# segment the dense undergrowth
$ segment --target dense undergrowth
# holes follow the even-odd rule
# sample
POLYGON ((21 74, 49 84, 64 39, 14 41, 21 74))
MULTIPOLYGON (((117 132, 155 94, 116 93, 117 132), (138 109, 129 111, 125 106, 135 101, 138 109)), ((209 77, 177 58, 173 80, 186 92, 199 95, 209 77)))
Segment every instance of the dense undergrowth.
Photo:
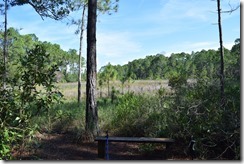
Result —
MULTIPOLYGON (((240 103, 238 97, 238 93, 232 94, 239 91, 235 89, 238 86, 229 87, 226 93, 227 101, 224 108, 219 105, 219 91, 216 87, 216 81, 210 83, 205 81, 198 81, 198 83, 192 84, 186 84, 176 88, 174 94, 168 92, 163 88, 159 89, 155 94, 149 94, 145 93, 137 94, 129 92, 124 95, 117 93, 116 99, 112 102, 111 98, 102 98, 98 99, 98 107, 100 134, 104 135, 107 130, 111 136, 164 137, 170 137, 176 140, 176 145, 179 154, 187 154, 185 149, 188 145, 192 135, 196 141, 196 158, 201 159, 240 159, 240 103)), ((59 105, 55 106, 49 115, 50 119, 45 115, 33 119, 35 123, 39 123, 41 132, 52 133, 73 133, 77 140, 81 139, 85 133, 85 104, 79 107, 75 100, 69 100, 59 105), (51 120, 49 123, 45 120, 51 120)))
MULTIPOLYGON (((98 113, 99 119, 100 135, 104 135, 107 130, 111 136, 158 137, 169 137, 176 140, 175 147, 177 147, 177 154, 188 155, 186 150, 192 135, 196 141, 196 158, 201 159, 240 159, 240 89, 240 84, 232 85, 226 88, 226 103, 224 107, 220 107, 220 99, 218 85, 217 81, 211 81, 199 80, 195 83, 191 84, 186 83, 171 90, 170 92, 163 88, 157 90, 154 94, 129 92, 123 95, 117 91, 113 98, 104 97, 98 99, 98 113)), ((48 109, 29 119, 28 125, 25 131, 20 132, 14 131, 4 132, 4 134, 10 140, 1 140, 13 144, 16 142, 24 143, 24 147, 32 148, 31 143, 36 145, 35 137, 35 133, 71 133, 76 141, 82 141, 86 137, 85 128, 85 105, 84 101, 80 107, 74 99, 64 100, 60 103, 52 105, 48 109), (18 135, 20 139, 11 141, 12 135, 18 135)), ((18 122, 19 118, 13 115, 15 119, 13 123, 18 122)), ((145 149, 149 148, 153 145, 147 145, 145 149)))
MULTIPOLYGON (((192 135, 196 141, 196 158, 201 159, 240 159, 240 102, 238 97, 241 93, 237 90, 238 86, 231 85, 226 92, 226 104, 224 108, 219 105, 219 91, 216 87, 216 81, 211 82, 200 81, 194 84, 186 84, 176 88, 174 93, 168 92, 163 88, 160 89, 153 94, 142 93, 138 94, 130 92, 123 95, 118 93, 117 97, 112 102, 111 98, 98 98, 98 109, 100 133, 103 136, 107 130, 111 136, 164 137, 174 138, 176 141, 175 145, 180 154, 186 154, 185 148, 187 148, 192 135)), ((80 107, 75 100, 64 100, 62 103, 54 105, 48 110, 34 117, 30 118, 29 127, 32 128, 32 135, 35 136, 33 132, 46 133, 69 133, 73 134, 75 140, 82 140, 85 136, 85 102, 80 107)), ((25 136, 30 138, 24 142, 28 147, 35 138, 29 135, 30 131, 26 130, 29 133, 25 136)), ((11 139, 10 135, 16 135, 12 133, 9 134, 5 133, 11 139)), ((14 121, 18 121, 17 116, 14 121)), ((18 135, 20 138, 24 136, 18 135)))

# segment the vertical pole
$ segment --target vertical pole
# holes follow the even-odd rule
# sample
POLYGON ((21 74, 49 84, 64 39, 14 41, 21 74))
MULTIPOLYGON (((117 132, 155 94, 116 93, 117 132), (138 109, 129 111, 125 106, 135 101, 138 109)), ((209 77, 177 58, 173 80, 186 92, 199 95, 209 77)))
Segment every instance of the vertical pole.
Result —
POLYGON ((78 101, 80 107, 81 101, 81 80, 82 64, 82 44, 83 38, 84 28, 85 20, 84 22, 85 18, 85 14, 86 6, 84 3, 83 9, 82 16, 81 20, 82 19, 81 27, 80 36, 80 41, 79 56, 79 64, 78 79, 78 101))
POLYGON ((221 9, 220 0, 217 0, 218 15, 218 19, 219 33, 220 50, 221 63, 220 76, 220 84, 221 100, 221 106, 223 107, 225 106, 225 102, 224 87, 224 82, 225 78, 224 73, 224 51, 223 42, 222 33, 221 18, 221 9))
POLYGON ((109 160, 109 150, 108 137, 108 131, 105 133, 107 133, 106 138, 106 160, 109 160))
POLYGON ((3 89, 6 89, 7 73, 7 12, 8 8, 7 4, 8 6, 7 0, 5 0, 4 19, 4 41, 3 48, 4 60, 3 58, 4 62, 4 68, 3 83, 3 89))

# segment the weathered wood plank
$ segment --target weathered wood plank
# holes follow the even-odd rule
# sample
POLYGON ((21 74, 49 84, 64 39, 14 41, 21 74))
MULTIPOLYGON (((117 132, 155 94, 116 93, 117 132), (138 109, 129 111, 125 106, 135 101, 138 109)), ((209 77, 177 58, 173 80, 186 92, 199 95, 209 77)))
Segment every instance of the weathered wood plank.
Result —
MULTIPOLYGON (((95 138, 95 141, 98 141, 98 157, 101 158, 105 158, 106 145, 105 143, 108 139, 108 142, 128 142, 145 143, 161 143, 166 144, 166 149, 168 148, 170 144, 174 142, 174 139, 168 138, 159 138, 141 137, 107 137, 109 138, 100 136, 95 138)), ((167 151, 165 155, 167 156, 167 151)))
MULTIPOLYGON (((108 137, 108 139, 109 142, 131 142, 148 143, 173 143, 174 141, 174 139, 166 138, 158 138, 142 137, 108 137)), ((95 138, 95 141, 106 141, 107 139, 106 137, 105 137, 100 136, 95 138)))

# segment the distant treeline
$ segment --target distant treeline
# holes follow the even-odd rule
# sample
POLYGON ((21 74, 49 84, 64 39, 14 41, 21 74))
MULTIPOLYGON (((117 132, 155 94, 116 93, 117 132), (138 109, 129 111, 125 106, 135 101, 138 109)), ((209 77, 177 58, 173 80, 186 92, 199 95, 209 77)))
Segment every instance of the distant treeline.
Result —
MULTIPOLYGON (((199 52, 193 52, 190 54, 182 52, 183 53, 172 53, 170 57, 167 57, 162 54, 152 55, 148 56, 143 59, 137 59, 122 66, 120 65, 113 65, 109 64, 101 68, 99 72, 101 75, 108 68, 106 67, 111 67, 116 72, 113 74, 115 79, 120 80, 127 78, 138 80, 150 79, 151 80, 168 79, 174 76, 179 76, 187 78, 193 78, 201 76, 212 79, 213 78, 218 78, 219 74, 220 66, 220 58, 219 51, 210 49, 211 50, 203 50, 199 52)), ((239 74, 240 68, 240 39, 236 39, 231 50, 225 49, 224 50, 225 73, 228 78, 228 75, 239 74)))

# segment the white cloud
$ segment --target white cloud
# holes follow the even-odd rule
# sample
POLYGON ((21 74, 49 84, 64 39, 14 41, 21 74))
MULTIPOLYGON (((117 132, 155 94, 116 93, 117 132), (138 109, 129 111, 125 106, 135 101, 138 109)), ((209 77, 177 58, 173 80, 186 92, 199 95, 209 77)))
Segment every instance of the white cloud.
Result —
MULTIPOLYGON (((78 36, 74 34, 75 30, 75 27, 73 26, 70 27, 65 25, 64 23, 47 20, 42 21, 40 18, 39 20, 33 21, 32 22, 18 21, 18 23, 10 23, 10 27, 11 26, 18 28, 22 28, 23 29, 19 32, 22 34, 28 34, 32 33, 36 35, 39 39, 41 41, 47 41, 53 43, 60 44, 61 47, 65 50, 67 50, 71 48, 76 49, 78 49, 79 41, 79 36, 78 36)), ((14 22, 16 21, 12 21, 10 22, 14 22)))
POLYGON ((79 40, 79 36, 75 35, 74 33, 77 27, 73 26, 67 26, 65 22, 60 21, 56 21, 49 18, 45 18, 43 21, 41 18, 30 6, 26 5, 22 6, 14 7, 9 11, 8 26, 10 27, 14 27, 18 29, 22 28, 21 29, 23 30, 20 30, 20 34, 29 34, 33 33, 34 34, 38 37, 40 41, 46 41, 50 42, 54 44, 55 43, 60 45, 62 49, 67 50, 71 48, 76 49, 78 50, 79 40))
MULTIPOLYGON (((170 56, 173 53, 182 53, 180 52, 191 53, 193 51, 195 52, 203 50, 203 49, 206 50, 212 49, 217 50, 220 46, 218 42, 208 41, 205 41, 201 42, 186 42, 179 44, 174 45, 174 47, 169 47, 168 52, 167 50, 166 56, 170 56)), ((232 47, 234 43, 232 42, 224 42, 224 47, 230 50, 231 50, 232 47)))
POLYGON ((141 47, 139 43, 134 41, 132 39, 130 34, 126 32, 102 32, 97 34, 97 46, 98 54, 100 54, 109 57, 120 57, 124 55, 131 55, 134 53, 140 52, 141 51, 141 47))
POLYGON ((227 42, 225 43, 224 41, 223 45, 224 43, 224 47, 230 50, 231 50, 232 46, 233 48, 234 42, 227 42))
POLYGON ((199 21, 209 21, 211 18, 211 10, 212 12, 216 10, 216 6, 214 2, 213 3, 205 2, 209 0, 190 0, 186 1, 180 0, 168 0, 166 3, 165 0, 163 0, 161 1, 162 7, 160 14, 162 19, 171 21, 174 20, 176 21, 188 19, 193 20, 193 19, 199 21))

